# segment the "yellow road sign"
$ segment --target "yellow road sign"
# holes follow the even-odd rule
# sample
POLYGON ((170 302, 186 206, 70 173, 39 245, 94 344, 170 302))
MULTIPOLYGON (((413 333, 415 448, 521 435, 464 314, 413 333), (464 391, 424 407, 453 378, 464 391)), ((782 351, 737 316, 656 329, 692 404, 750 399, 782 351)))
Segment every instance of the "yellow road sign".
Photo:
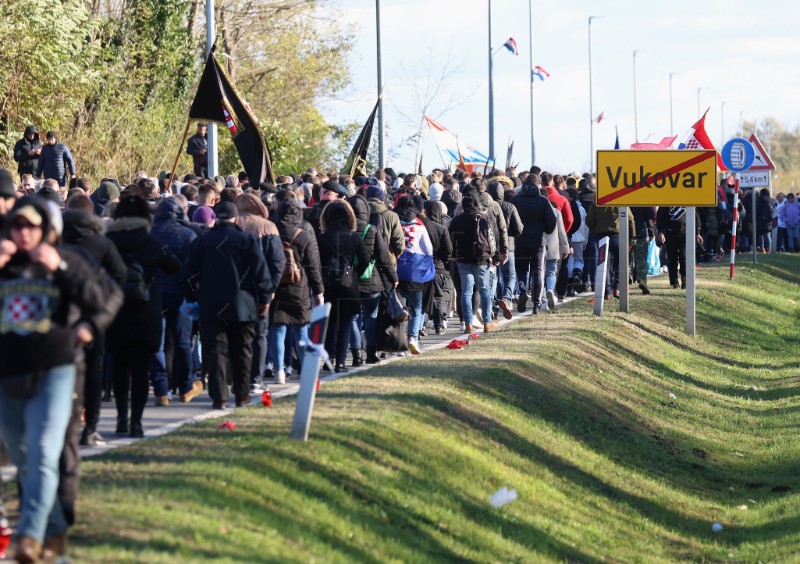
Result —
POLYGON ((717 197, 716 180, 716 152, 712 150, 705 151, 675 150, 641 151, 608 150, 597 152, 597 206, 715 206, 717 197))

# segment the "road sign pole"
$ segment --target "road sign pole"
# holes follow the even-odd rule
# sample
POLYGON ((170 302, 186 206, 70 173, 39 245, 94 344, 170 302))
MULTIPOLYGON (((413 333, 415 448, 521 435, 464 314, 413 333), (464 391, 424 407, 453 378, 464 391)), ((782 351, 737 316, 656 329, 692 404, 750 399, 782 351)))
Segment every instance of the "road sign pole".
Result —
POLYGON ((686 207, 686 233, 685 238, 686 250, 685 254, 686 270, 686 332, 688 336, 696 337, 696 321, 695 308, 696 302, 695 298, 696 252, 696 240, 697 234, 695 207, 686 207))
POLYGON ((297 440, 307 441, 309 432, 315 399, 317 382, 319 377, 320 361, 324 354, 324 341, 331 307, 331 303, 326 303, 313 309, 308 338, 310 342, 303 345, 304 350, 297 403, 292 425, 291 438, 297 440))
POLYGON ((732 214, 732 226, 730 252, 730 266, 729 279, 733 281, 735 264, 737 239, 737 226, 739 218, 738 208, 739 202, 739 173, 735 173, 735 179, 734 198, 732 214))
POLYGON ((750 216, 751 216, 751 243, 753 264, 756 264, 757 260, 757 246, 758 240, 756 220, 757 212, 756 214, 757 198, 757 187, 752 187, 752 204, 750 216))
POLYGON ((598 258, 594 281, 595 295, 593 312, 595 316, 602 316, 604 304, 605 291, 608 268, 608 251, 609 237, 605 236, 598 243, 598 258))
POLYGON ((629 249, 629 241, 630 237, 629 230, 628 215, 631 211, 626 207, 620 207, 619 210, 619 259, 619 277, 620 293, 619 304, 621 312, 628 313, 629 309, 629 279, 630 275, 629 260, 630 256, 629 249))

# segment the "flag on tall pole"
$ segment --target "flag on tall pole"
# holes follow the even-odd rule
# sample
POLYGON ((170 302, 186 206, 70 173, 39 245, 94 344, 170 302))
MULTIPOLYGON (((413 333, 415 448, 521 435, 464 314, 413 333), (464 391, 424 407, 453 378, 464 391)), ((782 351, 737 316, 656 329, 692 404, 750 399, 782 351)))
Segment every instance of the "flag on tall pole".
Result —
POLYGON ((615 126, 615 133, 616 135, 614 148, 615 150, 619 150, 620 148, 620 144, 618 130, 617 126, 615 126))
MULTIPOLYGON (((679 144, 678 149, 696 150, 700 148, 710 150, 716 150, 705 129, 705 118, 710 108, 705 111, 703 115, 690 129, 684 136, 684 141, 679 144)), ((717 152, 717 163, 720 170, 723 171, 727 170, 721 159, 721 155, 717 152)))
POLYGON ((356 176, 367 176, 366 170, 367 154, 372 134, 373 127, 380 101, 380 96, 374 108, 362 129, 357 139, 340 172, 349 175, 352 179, 356 176))
POLYGON ((545 80, 550 77, 550 73, 540 66, 538 65, 532 69, 531 74, 531 80, 533 83, 537 79, 543 82, 545 80))
POLYGON ((503 45, 505 48, 516 56, 518 55, 517 43, 513 37, 510 37, 503 45))
POLYGON ((511 166, 513 151, 514 140, 509 140, 508 149, 507 147, 506 165, 506 169, 507 169, 511 166))
POLYGON ((595 124, 596 123, 599 124, 604 118, 604 111, 603 111, 593 120, 595 124))
POLYGON ((229 130, 243 166, 250 180, 251 185, 256 186, 262 182, 275 183, 271 156, 265 136, 256 117, 247 103, 238 92, 222 66, 218 62, 215 56, 216 45, 210 50, 189 114, 190 119, 212 121, 226 126, 229 130))

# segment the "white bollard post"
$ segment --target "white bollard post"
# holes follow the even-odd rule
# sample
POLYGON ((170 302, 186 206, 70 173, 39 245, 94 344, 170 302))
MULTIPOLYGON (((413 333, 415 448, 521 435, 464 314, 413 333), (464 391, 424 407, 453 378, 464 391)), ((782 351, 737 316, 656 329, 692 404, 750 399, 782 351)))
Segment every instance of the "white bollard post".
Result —
POLYGON ((609 239, 606 235, 598 243, 598 258, 594 281, 595 289, 595 295, 594 308, 593 312, 595 316, 602 316, 604 302, 604 298, 608 268, 608 249, 609 239))
POLYGON ((305 343, 302 365, 300 387, 295 414, 293 420, 291 434, 291 439, 307 441, 309 432, 320 368, 320 360, 324 354, 324 341, 331 307, 331 303, 326 303, 313 309, 309 331, 309 343, 305 343))

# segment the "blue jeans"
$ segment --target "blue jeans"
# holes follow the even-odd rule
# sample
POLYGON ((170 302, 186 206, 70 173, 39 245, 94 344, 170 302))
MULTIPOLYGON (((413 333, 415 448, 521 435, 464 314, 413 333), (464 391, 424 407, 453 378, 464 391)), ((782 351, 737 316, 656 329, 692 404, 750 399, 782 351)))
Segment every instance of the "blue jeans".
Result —
POLYGON ((423 325, 424 321, 424 316, 422 312, 422 305, 423 293, 421 289, 416 291, 406 291, 402 293, 406 300, 406 304, 409 310, 408 331, 408 338, 419 339, 419 332, 423 325))
POLYGON ((800 226, 788 227, 787 225, 787 238, 788 244, 786 250, 790 252, 796 252, 800 251, 800 226))
POLYGON ((489 323, 492 319, 491 297, 490 290, 490 276, 488 264, 458 263, 462 292, 460 297, 464 323, 468 325, 472 325, 473 318, 472 299, 473 289, 477 285, 481 303, 481 308, 483 315, 484 323, 489 323))
POLYGON ((498 267, 499 278, 502 284, 500 292, 499 298, 507 301, 510 303, 513 297, 513 293, 517 287, 517 279, 515 263, 515 255, 514 251, 508 251, 508 261, 504 264, 498 267))
POLYGON ((363 325, 363 313, 361 312, 354 317, 350 337, 350 346, 352 350, 362 349, 361 328, 363 325))
POLYGON ((157 397, 163 397, 168 395, 169 387, 169 380, 166 365, 166 357, 164 351, 165 330, 166 320, 162 316, 162 336, 158 352, 154 353, 150 359, 149 370, 149 377, 152 384, 154 395, 157 397))
POLYGON ((366 344, 367 348, 373 348, 377 346, 377 320, 379 309, 381 293, 375 292, 366 297, 362 294, 361 302, 362 304, 362 311, 364 319, 364 325, 366 344))
POLYGON ((61 535, 66 531, 67 525, 62 508, 57 496, 59 480, 59 461, 64 444, 66 431, 72 408, 75 383, 75 365, 63 365, 45 372, 38 391, 28 400, 11 398, 0 385, 0 430, 7 444, 11 459, 18 469, 18 479, 22 487, 21 511, 16 535, 30 537, 40 542, 47 536, 61 535))
MULTIPOLYGON (((308 342, 308 325, 297 325, 289 326, 282 324, 273 324, 269 333, 269 356, 272 363, 274 372, 285 370, 286 344, 286 338, 290 328, 295 344, 301 341, 308 342)), ((290 348, 288 352, 292 352, 290 348)))
MULTIPOLYGON (((166 323, 164 329, 165 334, 171 341, 171 355, 166 355, 167 365, 171 362, 171 388, 178 389, 180 393, 185 393, 192 389, 193 382, 197 379, 193 368, 192 321, 180 313, 179 308, 184 298, 175 294, 163 293, 162 298, 162 306, 164 310, 164 316, 166 323)), ((166 348, 162 346, 162 352, 166 348)))
POLYGON ((545 276, 545 290, 554 290, 556 283, 558 273, 559 259, 546 259, 545 276))

